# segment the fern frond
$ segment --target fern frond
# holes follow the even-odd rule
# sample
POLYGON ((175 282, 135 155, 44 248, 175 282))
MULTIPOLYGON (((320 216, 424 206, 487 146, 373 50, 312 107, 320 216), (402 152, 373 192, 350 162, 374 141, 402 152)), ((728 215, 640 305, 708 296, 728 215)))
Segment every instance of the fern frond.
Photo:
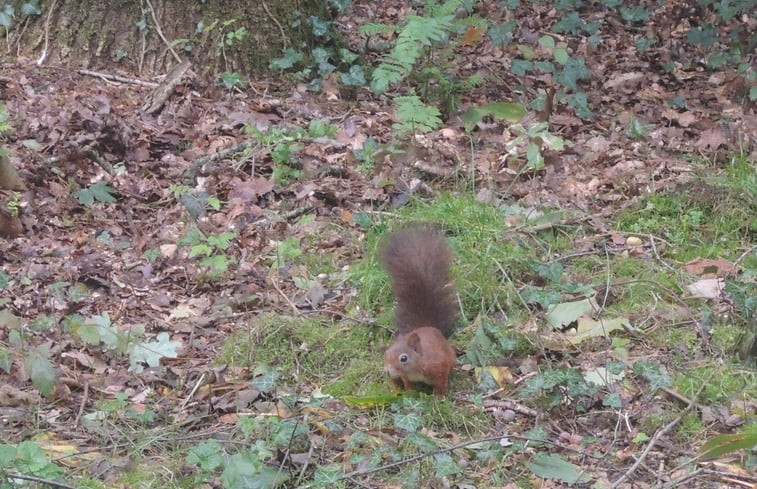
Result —
POLYGON ((392 84, 397 83, 409 75, 424 52, 424 47, 430 46, 434 43, 440 43, 446 40, 453 27, 454 16, 449 15, 438 17, 423 17, 411 15, 406 18, 406 23, 399 34, 394 48, 382 58, 382 62, 373 73, 371 87, 374 92, 378 94, 385 92, 392 84))

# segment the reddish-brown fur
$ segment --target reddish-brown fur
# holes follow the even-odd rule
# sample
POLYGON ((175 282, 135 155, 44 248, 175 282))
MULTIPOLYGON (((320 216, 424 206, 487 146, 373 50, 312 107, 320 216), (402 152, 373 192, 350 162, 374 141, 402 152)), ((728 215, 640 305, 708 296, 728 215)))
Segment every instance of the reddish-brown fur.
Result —
POLYGON ((391 279, 392 289, 397 302, 395 314, 397 337, 386 353, 384 368, 394 385, 400 388, 411 389, 413 381, 432 385, 436 395, 444 396, 448 387, 449 376, 456 362, 456 352, 446 338, 451 334, 454 325, 457 308, 455 291, 450 279, 449 271, 452 255, 444 237, 438 232, 426 226, 416 226, 390 235, 383 248, 382 259, 391 279))

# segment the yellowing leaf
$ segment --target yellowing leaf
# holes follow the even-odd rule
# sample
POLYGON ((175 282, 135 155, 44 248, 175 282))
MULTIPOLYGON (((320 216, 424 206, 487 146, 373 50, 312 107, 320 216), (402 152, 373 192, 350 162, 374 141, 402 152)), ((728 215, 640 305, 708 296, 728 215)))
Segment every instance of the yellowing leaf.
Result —
POLYGON ((484 32, 479 28, 474 26, 470 26, 466 31, 463 36, 461 40, 461 44, 464 45, 478 44, 482 40, 484 32))

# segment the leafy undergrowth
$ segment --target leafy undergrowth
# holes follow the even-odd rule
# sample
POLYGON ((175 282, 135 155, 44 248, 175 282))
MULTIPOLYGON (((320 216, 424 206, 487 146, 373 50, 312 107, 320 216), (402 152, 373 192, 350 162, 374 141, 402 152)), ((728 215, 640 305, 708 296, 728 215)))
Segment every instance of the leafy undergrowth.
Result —
MULTIPOLYGON (((605 9, 585 22, 569 14, 557 32, 588 57, 591 70, 574 59, 557 79, 576 88, 562 93, 548 124, 506 125, 499 105, 485 105, 462 123, 449 116, 442 131, 396 139, 413 124, 391 120, 386 102, 361 91, 348 101, 330 101, 295 90, 279 99, 222 93, 206 86, 204 99, 173 98, 157 118, 137 112, 142 87, 109 85, 65 71, 3 63, 3 98, 11 114, 7 144, 27 188, 11 196, 24 228, 22 236, 0 242, 0 412, 3 422, 0 450, 0 487, 18 487, 21 476, 78 481, 76 487, 555 487, 572 484, 612 487, 709 487, 754 469, 757 334, 757 169, 749 130, 754 103, 733 101, 734 67, 698 67, 677 36, 653 42, 616 21, 603 26, 614 34, 595 46, 591 24, 612 16, 605 9), (461 317, 452 341, 460 353, 447 398, 391 392, 382 372, 383 350, 392 341, 392 298, 375 250, 388 231, 417 220, 439 224, 456 255, 453 267, 461 317), (723 459, 715 468, 696 456, 705 445, 713 458, 734 451, 741 459, 723 459), (669 59, 672 47, 691 57, 675 72, 669 59)), ((460 78, 478 71, 495 73, 506 54, 522 72, 493 75, 495 86, 432 94, 445 110, 425 114, 429 129, 464 103, 498 102, 511 84, 546 104, 545 59, 567 57, 567 47, 534 35, 557 16, 547 5, 534 4, 541 16, 518 10, 521 25, 499 30, 500 38, 477 42, 475 30, 438 64, 458 66, 460 78)), ((623 21, 634 23, 646 10, 621 9, 623 21)), ((387 20, 410 9, 403 2, 386 10, 387 20)), ((391 76, 393 51, 382 59, 383 76, 391 76)), ((410 22, 398 35, 404 40, 418 26, 410 22)), ((368 16, 365 5, 355 5, 354 17, 368 16)), ((452 19, 439 14, 434 22, 451 27, 452 19)), ((409 95, 405 107, 422 107, 409 95)), ((487 13, 498 23, 505 11, 487 13)))

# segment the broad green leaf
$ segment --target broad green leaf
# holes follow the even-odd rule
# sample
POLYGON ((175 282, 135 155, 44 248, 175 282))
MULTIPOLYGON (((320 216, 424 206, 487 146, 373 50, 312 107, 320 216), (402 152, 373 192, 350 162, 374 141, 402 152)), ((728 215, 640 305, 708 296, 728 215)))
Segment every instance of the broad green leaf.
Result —
POLYGON ((395 427, 403 430, 407 432, 415 432, 423 426, 423 421, 422 417, 415 413, 411 413, 403 414, 399 413, 395 414, 393 418, 395 427))
POLYGON ((595 338, 600 338, 607 337, 610 332, 617 330, 631 330, 633 329, 628 318, 623 317, 618 318, 595 320, 587 316, 582 316, 577 319, 577 327, 575 332, 565 333, 565 338, 575 346, 588 339, 595 338))
POLYGON ((359 65, 352 65, 348 73, 341 73, 340 78, 343 83, 348 86, 356 86, 358 87, 366 85, 366 81, 365 74, 363 68, 359 65))
POLYGON ((604 367, 597 367, 597 368, 584 374, 584 379, 588 382, 600 386, 610 385, 616 383, 625 378, 625 372, 613 373, 604 367))
POLYGON ((273 391, 279 378, 279 373, 272 369, 268 368, 268 369, 261 374, 262 375, 257 376, 251 381, 251 385, 262 392, 269 393, 273 391))
POLYGON ((586 299, 578 301, 567 302, 551 306, 547 312, 545 318, 548 324, 554 329, 558 329, 566 326, 578 320, 578 317, 592 315, 593 309, 590 299, 586 299))
POLYGON ((705 459, 709 459, 714 458, 740 450, 750 450, 757 446, 757 431, 735 434, 722 434, 710 439, 704 443, 699 452, 701 457, 705 459))
POLYGON ((519 76, 525 76, 526 73, 533 68, 533 62, 528 60, 522 59, 513 59, 511 63, 511 71, 514 75, 519 76))
POLYGON ((156 336, 156 341, 134 344, 130 349, 130 364, 129 371, 140 373, 144 369, 142 364, 146 364, 150 367, 156 367, 160 365, 160 359, 164 357, 169 358, 177 358, 177 349, 181 346, 180 342, 170 340, 170 335, 166 332, 161 332, 156 336))
POLYGON ((547 455, 540 452, 528 462, 526 462, 526 466, 538 477, 549 479, 556 479, 568 484, 586 483, 590 481, 591 477, 577 466, 564 460, 558 455, 547 455))
POLYGON ((617 409, 622 409, 622 401, 619 394, 616 392, 608 394, 603 398, 602 402, 603 406, 605 406, 617 409))
POLYGON ((186 458, 187 463, 198 465, 203 471, 210 472, 221 466, 224 461, 224 457, 222 453, 220 445, 214 440, 202 442, 192 448, 186 458))
POLYGON ((288 474, 275 468, 268 467, 256 456, 248 451, 234 454, 228 460, 221 475, 220 479, 225 489, 272 489, 282 486, 288 479, 288 474))
POLYGON ((554 49, 553 54, 555 61, 562 65, 566 64, 569 58, 568 52, 566 48, 560 47, 554 49))
POLYGON ((25 357, 24 362, 26 371, 34 386, 40 393, 46 397, 51 396, 54 384, 57 378, 57 373, 50 359, 50 352, 47 348, 39 347, 32 351, 25 357))
POLYGON ((442 478, 450 475, 457 474, 462 472, 460 465, 456 463, 449 453, 439 453, 434 456, 435 462, 435 468, 437 477, 442 478))
POLYGON ((548 35, 545 35, 540 38, 539 37, 538 43, 542 46, 552 49, 556 48, 555 47, 555 42, 554 38, 548 35))
POLYGON ((11 466, 16 457, 17 450, 15 446, 4 444, 0 444, 0 470, 4 469, 11 466))

